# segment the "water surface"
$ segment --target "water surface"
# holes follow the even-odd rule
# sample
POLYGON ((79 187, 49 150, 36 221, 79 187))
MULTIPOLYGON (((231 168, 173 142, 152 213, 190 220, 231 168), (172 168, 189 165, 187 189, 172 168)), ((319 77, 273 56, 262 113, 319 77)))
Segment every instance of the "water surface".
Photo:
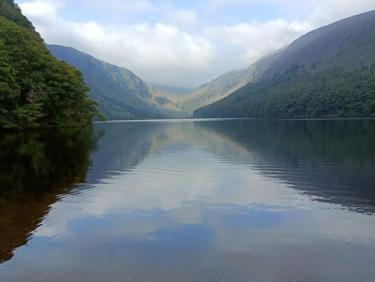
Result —
POLYGON ((125 122, 96 124, 92 130, 55 132, 45 131, 0 135, 0 281, 42 281, 309 281, 375 281, 375 120, 311 121, 211 120, 207 121, 189 121, 125 122))

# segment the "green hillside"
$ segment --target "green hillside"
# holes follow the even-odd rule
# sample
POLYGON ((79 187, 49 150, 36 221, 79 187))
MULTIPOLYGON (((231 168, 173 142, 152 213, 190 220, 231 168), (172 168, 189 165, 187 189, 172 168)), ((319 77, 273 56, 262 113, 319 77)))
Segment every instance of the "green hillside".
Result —
POLYGON ((265 118, 309 118, 332 117, 366 117, 375 116, 375 65, 370 67, 364 66, 358 69, 351 71, 340 68, 328 69, 324 71, 315 73, 302 70, 292 70, 281 75, 275 76, 270 80, 254 83, 243 88, 222 100, 212 105, 198 109, 195 113, 195 117, 242 117, 265 118))
POLYGON ((208 106, 203 107, 195 111, 195 116, 200 117, 270 117, 274 118, 325 117, 362 117, 374 115, 375 77, 374 69, 375 61, 375 11, 366 13, 342 20, 304 35, 286 48, 272 55, 262 59, 249 69, 259 70, 248 84, 227 97, 208 106))
POLYGON ((85 125, 91 121, 96 112, 95 104, 85 96, 88 90, 79 71, 68 65, 55 59, 49 52, 38 33, 36 33, 31 23, 22 14, 16 4, 11 0, 0 0, 0 128, 15 129, 49 127, 69 127, 85 125))
POLYGON ((120 67, 104 62, 73 48, 56 45, 48 45, 49 50, 57 59, 62 60, 71 65, 77 68, 82 72, 85 82, 89 85, 90 89, 89 96, 98 103, 99 111, 109 120, 136 119, 146 119, 174 117, 178 111, 170 98, 146 83, 132 72, 125 68, 120 67))

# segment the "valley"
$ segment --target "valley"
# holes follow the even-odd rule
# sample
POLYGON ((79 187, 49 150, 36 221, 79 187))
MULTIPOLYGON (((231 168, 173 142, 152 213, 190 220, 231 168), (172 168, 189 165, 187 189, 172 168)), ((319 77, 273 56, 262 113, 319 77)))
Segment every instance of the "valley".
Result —
POLYGON ((250 117, 293 118, 342 117, 369 117, 375 115, 374 75, 373 70, 375 62, 375 10, 348 18, 310 32, 280 50, 260 59, 246 69, 228 72, 209 82, 194 89, 181 89, 174 87, 150 85, 129 70, 103 62, 88 55, 68 47, 49 45, 49 49, 55 57, 77 67, 83 74, 87 83, 91 89, 89 96, 98 103, 100 110, 107 120, 120 119, 185 118, 192 117, 250 117), (330 77, 338 91, 346 89, 343 93, 334 93, 327 89, 334 86, 326 83, 321 84, 316 90, 320 77, 330 77), (358 68, 369 68, 361 71, 367 76, 366 81, 360 81, 351 71, 358 73, 358 68), (329 110, 322 105, 329 101, 342 100, 346 100, 345 105, 335 101, 329 110), (357 83, 361 83, 361 94, 352 95, 357 83), (314 85, 306 86, 305 80, 314 81, 314 85), (350 76, 349 80, 340 78, 350 76), (363 104, 359 110, 358 102, 363 104))

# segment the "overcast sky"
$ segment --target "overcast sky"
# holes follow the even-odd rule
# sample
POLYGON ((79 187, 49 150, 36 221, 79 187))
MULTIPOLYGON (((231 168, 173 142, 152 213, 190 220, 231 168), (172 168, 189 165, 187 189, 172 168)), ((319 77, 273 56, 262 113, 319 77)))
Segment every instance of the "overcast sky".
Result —
POLYGON ((26 0, 16 0, 26 16, 28 16, 47 43, 59 44, 74 47, 98 58, 117 65, 129 68, 146 81, 158 84, 191 87, 197 86, 214 78, 219 75, 228 71, 247 67, 261 56, 285 46, 301 35, 315 28, 352 15, 375 9, 375 0, 200 0, 26 0))

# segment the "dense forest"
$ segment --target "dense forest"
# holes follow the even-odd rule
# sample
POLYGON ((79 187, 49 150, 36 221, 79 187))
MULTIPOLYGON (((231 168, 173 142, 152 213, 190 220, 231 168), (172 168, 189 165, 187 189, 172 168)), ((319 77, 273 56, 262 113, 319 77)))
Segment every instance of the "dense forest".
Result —
POLYGON ((17 5, 11 0, 0 0, 0 128, 13 129, 59 127, 71 127, 84 125, 90 122, 96 112, 96 105, 86 95, 88 89, 79 71, 67 64, 56 60, 49 52, 41 38, 27 18, 23 16, 17 5))
POLYGON ((318 72, 308 71, 302 66, 295 65, 289 70, 281 74, 276 75, 270 80, 266 80, 256 83, 251 83, 224 99, 209 106, 198 109, 195 113, 195 117, 243 117, 266 118, 310 118, 333 117, 366 117, 375 116, 375 65, 362 67, 354 70, 347 70, 337 67, 318 72))

